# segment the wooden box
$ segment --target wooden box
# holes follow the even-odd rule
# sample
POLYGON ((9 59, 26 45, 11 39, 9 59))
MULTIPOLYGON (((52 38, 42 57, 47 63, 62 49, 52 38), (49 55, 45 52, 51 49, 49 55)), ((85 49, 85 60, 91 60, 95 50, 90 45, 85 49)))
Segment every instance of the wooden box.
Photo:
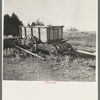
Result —
POLYGON ((50 43, 61 40, 63 35, 63 27, 65 26, 40 26, 28 27, 20 26, 20 30, 21 38, 25 38, 27 36, 32 37, 30 36, 35 36, 36 37, 43 42, 48 43, 50 43))

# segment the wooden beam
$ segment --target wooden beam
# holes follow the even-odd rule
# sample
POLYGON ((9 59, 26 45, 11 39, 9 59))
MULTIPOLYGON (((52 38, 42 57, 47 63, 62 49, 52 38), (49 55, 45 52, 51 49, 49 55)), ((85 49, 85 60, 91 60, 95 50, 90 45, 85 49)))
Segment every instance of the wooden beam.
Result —
POLYGON ((76 52, 88 55, 92 56, 96 56, 96 55, 95 51, 94 53, 84 51, 78 50, 76 50, 76 52))
POLYGON ((38 28, 38 29, 39 41, 40 41, 41 36, 40 32, 40 28, 38 28))
POLYGON ((33 28, 31 26, 31 36, 33 36, 33 28))
POLYGON ((25 33, 25 38, 27 36, 26 27, 24 27, 25 33))
POLYGON ((28 53, 39 58, 43 60, 46 60, 44 58, 36 54, 24 49, 14 44, 15 47, 19 49, 28 53))

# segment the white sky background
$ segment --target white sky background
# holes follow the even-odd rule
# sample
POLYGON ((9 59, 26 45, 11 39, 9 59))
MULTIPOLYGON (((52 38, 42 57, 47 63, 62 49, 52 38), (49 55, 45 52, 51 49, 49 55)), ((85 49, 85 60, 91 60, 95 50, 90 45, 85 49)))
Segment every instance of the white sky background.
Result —
POLYGON ((38 19, 39 19, 46 25, 50 24, 55 25, 63 25, 66 27, 64 28, 69 28, 71 26, 75 27, 82 31, 96 31, 97 17, 97 0, 4 0, 4 14, 9 14, 10 16, 13 12, 18 15, 19 19, 23 22, 24 25, 27 25, 29 21, 30 24, 38 19))

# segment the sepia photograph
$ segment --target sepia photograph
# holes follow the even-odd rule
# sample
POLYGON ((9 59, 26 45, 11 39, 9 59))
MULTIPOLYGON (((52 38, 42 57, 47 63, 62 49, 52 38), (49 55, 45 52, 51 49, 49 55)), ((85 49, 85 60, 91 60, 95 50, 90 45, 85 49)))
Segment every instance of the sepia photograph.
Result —
POLYGON ((47 84, 50 82, 54 84, 59 81, 62 82, 96 82, 97 72, 97 40, 98 36, 97 27, 97 0, 4 0, 3 15, 3 51, 3 80, 18 81, 43 81, 47 82, 47 84))

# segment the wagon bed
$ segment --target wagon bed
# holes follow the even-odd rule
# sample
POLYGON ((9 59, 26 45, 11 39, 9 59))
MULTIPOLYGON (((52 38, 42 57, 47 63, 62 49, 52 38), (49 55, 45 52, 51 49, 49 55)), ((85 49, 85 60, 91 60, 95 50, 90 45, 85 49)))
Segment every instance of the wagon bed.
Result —
POLYGON ((36 52, 38 50, 42 50, 40 49, 44 50, 49 51, 49 54, 53 53, 52 52, 57 55, 60 53, 66 53, 68 54, 73 52, 73 49, 71 45, 67 43, 66 44, 66 40, 64 40, 63 35, 63 27, 65 26, 29 26, 23 27, 25 26, 20 26, 19 28, 20 36, 21 37, 17 38, 19 47, 20 46, 23 46, 30 49, 31 52, 36 52))

